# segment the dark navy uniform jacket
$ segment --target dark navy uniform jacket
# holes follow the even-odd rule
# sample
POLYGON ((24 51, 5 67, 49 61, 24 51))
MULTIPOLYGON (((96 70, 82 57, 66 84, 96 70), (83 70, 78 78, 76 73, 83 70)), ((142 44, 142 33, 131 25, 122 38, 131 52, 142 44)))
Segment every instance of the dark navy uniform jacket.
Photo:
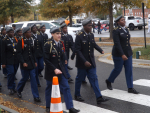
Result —
POLYGON ((85 67, 85 62, 87 61, 91 63, 93 67, 96 67, 94 55, 94 48, 101 53, 102 53, 103 50, 96 44, 94 39, 94 35, 93 33, 89 33, 87 36, 86 34, 83 30, 76 36, 75 47, 75 52, 77 53, 76 62, 76 67, 78 68, 87 69, 86 65, 85 67))
POLYGON ((73 52, 74 48, 74 45, 72 36, 68 34, 66 35, 65 36, 62 32, 61 36, 61 40, 64 44, 65 46, 65 50, 67 57, 68 60, 69 58, 70 48, 73 52))
POLYGON ((43 40, 40 34, 35 35, 37 36, 36 38, 33 34, 31 37, 32 40, 34 40, 33 45, 34 45, 34 49, 36 58, 43 57, 43 40))
POLYGON ((55 75, 54 70, 57 69, 61 70, 64 76, 67 78, 67 76, 65 71, 65 67, 64 64, 66 59, 67 61, 66 56, 66 54, 65 54, 63 45, 60 41, 60 47, 58 48, 54 41, 55 40, 49 40, 51 41, 47 41, 45 44, 44 49, 44 60, 46 65, 45 70, 45 79, 51 81, 52 81, 53 77, 53 76, 57 76, 60 82, 61 78, 61 75, 55 75))
POLYGON ((10 40, 8 36, 6 36, 2 41, 2 65, 11 65, 19 63, 18 61, 17 54, 17 48, 16 50, 17 44, 17 42, 13 37, 12 41, 10 40))
POLYGON ((34 52, 33 40, 31 39, 32 38, 28 39, 24 37, 25 38, 21 38, 20 40, 19 38, 17 48, 18 56, 17 54, 20 64, 20 68, 23 69, 34 69, 35 67, 36 60, 34 52), (23 63, 27 63, 28 65, 28 67, 23 67, 23 63), (23 39, 24 44, 22 43, 22 39, 23 39))
MULTIPOLYGON (((5 37, 6 36, 0 35, 0 66, 2 62, 2 41, 5 37)), ((1 66, 0 68, 1 70, 1 66)))
POLYGON ((48 35, 45 33, 41 33, 40 31, 40 34, 42 38, 43 42, 43 47, 44 45, 47 41, 48 39, 48 35))
POLYGON ((130 44, 130 36, 129 32, 127 28, 125 28, 126 32, 119 26, 117 27, 113 30, 113 37, 114 45, 112 51, 112 55, 117 57, 121 57, 122 55, 126 55, 127 57, 132 56, 133 52, 132 54, 132 50, 130 44))

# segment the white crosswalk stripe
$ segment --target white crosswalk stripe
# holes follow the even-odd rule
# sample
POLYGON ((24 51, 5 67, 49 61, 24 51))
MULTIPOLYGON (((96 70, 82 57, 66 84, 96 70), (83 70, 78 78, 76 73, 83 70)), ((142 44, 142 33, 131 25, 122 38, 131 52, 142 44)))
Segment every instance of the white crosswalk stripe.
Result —
POLYGON ((133 82, 136 86, 137 85, 143 86, 150 87, 150 80, 144 79, 140 79, 133 82))
MULTIPOLYGON (((105 90, 101 91, 102 95, 108 97, 115 99, 117 99, 121 101, 124 101, 134 103, 136 104, 145 106, 150 107, 150 97, 149 95, 139 94, 132 94, 127 92, 129 91, 117 90, 119 89, 114 89, 112 90, 105 90)), ((73 100, 73 103, 76 109, 80 109, 80 113, 119 113, 117 112, 106 109, 96 106, 88 104, 81 102, 80 102, 73 100)), ((134 85, 137 85, 146 87, 150 87, 150 80, 144 79, 141 79, 134 81, 134 85)), ((63 103, 63 110, 67 112, 69 111, 67 109, 66 111, 65 103, 63 103)))
MULTIPOLYGON (((73 103, 76 109, 80 109, 80 113, 119 113, 117 112, 116 112, 102 108, 88 104, 80 102, 73 100, 73 103)), ((68 112, 69 111, 65 109, 66 107, 65 108, 65 103, 63 103, 63 105, 64 111, 68 112)))

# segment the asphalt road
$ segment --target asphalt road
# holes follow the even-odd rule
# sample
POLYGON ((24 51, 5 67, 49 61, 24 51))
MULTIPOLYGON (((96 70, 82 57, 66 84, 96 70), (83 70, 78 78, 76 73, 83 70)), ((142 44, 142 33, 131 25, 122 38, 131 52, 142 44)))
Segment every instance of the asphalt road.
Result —
MULTIPOLYGON (((111 99, 107 102, 97 106, 96 101, 96 100, 92 87, 91 88, 89 81, 87 84, 83 84, 81 90, 81 94, 85 100, 85 102, 81 103, 76 103, 78 102, 74 101, 75 104, 74 107, 80 109, 82 113, 150 113, 150 86, 136 85, 133 85, 135 89, 140 92, 140 95, 134 95, 126 93, 127 89, 125 78, 124 69, 118 77, 113 85, 113 88, 116 89, 111 92, 106 92, 108 91, 106 87, 105 81, 108 77, 113 69, 113 65, 108 64, 104 63, 98 61, 96 56, 97 71, 98 79, 100 88, 102 92, 102 96, 104 93, 104 97, 111 99), (89 109, 93 111, 85 111, 89 109), (123 91, 125 95, 121 94, 123 91), (121 96, 121 99, 119 99, 119 96, 121 96), (122 92, 117 92, 117 91, 121 91, 122 92), (102 110, 101 112, 98 110, 102 110), (94 111, 97 110, 96 112, 94 111)), ((27 82, 23 92, 22 93, 22 100, 26 100, 27 101, 41 106, 45 106, 45 93, 46 83, 43 77, 40 77, 40 81, 42 86, 43 87, 39 88, 39 92, 42 102, 40 103, 35 103, 31 92, 30 83, 29 81, 27 82)), ((149 69, 137 68, 133 68, 134 81, 142 79, 149 80, 150 82, 150 71, 149 69)), ((3 85, 1 93, 8 95, 7 84, 7 79, 3 77, 2 72, 1 70, 0 72, 0 81, 3 85)), ((72 69, 74 70, 69 71, 74 81, 77 74, 77 70, 75 67, 75 61, 70 60, 69 65, 74 68, 72 69)), ((74 100, 74 89, 75 85, 74 82, 70 84, 71 93, 73 97, 74 100)), ((19 70, 18 68, 17 76, 18 80, 15 80, 17 84, 21 78, 20 68, 19 70)), ((13 95, 12 98, 17 98, 17 95, 13 95)), ((62 96, 62 100, 64 103, 63 94, 62 96)), ((44 70, 42 73, 44 74, 44 70)), ((146 85, 146 83, 142 83, 144 84, 146 85)))

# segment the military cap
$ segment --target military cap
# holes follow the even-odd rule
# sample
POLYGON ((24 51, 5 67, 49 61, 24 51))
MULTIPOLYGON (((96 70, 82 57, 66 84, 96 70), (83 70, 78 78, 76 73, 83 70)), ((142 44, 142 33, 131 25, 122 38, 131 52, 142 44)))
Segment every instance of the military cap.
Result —
POLYGON ((7 27, 6 30, 6 32, 13 31, 14 31, 12 27, 7 27))
POLYGON ((32 28, 28 27, 24 27, 22 31, 23 34, 30 30, 32 28))
POLYGON ((7 30, 3 27, 1 30, 1 34, 4 30, 7 30))
POLYGON ((125 18, 122 16, 118 16, 115 20, 115 22, 118 22, 121 18, 125 18))
POLYGON ((16 25, 14 24, 12 24, 12 27, 16 27, 16 25))
POLYGON ((62 28, 67 26, 66 23, 63 23, 60 27, 62 28))
POLYGON ((65 21, 64 20, 60 22, 60 25, 62 25, 65 21))
POLYGON ((40 30, 41 29, 46 26, 44 24, 40 26, 40 30))
POLYGON ((50 29, 50 33, 62 32, 61 31, 59 27, 58 27, 53 27, 50 29))
POLYGON ((31 29, 35 26, 37 25, 35 24, 33 24, 29 27, 31 27, 31 29))
POLYGON ((22 29, 20 28, 18 28, 13 32, 16 33, 20 31, 22 31, 22 29))
POLYGON ((83 20, 82 25, 84 26, 92 22, 92 19, 88 18, 90 19, 87 19, 83 20))

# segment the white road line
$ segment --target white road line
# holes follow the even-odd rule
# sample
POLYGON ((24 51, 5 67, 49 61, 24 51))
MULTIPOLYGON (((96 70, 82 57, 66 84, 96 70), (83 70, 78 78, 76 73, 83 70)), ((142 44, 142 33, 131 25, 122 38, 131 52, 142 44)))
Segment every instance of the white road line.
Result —
POLYGON ((133 84, 143 86, 150 87, 150 80, 144 79, 140 79, 135 81, 134 80, 133 84))
MULTIPOLYGON (((102 108, 88 104, 80 102, 73 100, 74 107, 77 109, 80 109, 80 113, 119 113, 117 112, 116 112, 102 108)), ((65 109, 67 108, 66 107, 64 102, 63 104, 63 110, 67 112, 69 111, 65 109)))
POLYGON ((150 107, 150 96, 141 94, 133 94, 129 93, 126 91, 119 90, 115 89, 111 90, 106 90, 102 91, 102 95, 105 96, 121 100, 129 102, 134 103, 141 105, 147 106, 150 107))

